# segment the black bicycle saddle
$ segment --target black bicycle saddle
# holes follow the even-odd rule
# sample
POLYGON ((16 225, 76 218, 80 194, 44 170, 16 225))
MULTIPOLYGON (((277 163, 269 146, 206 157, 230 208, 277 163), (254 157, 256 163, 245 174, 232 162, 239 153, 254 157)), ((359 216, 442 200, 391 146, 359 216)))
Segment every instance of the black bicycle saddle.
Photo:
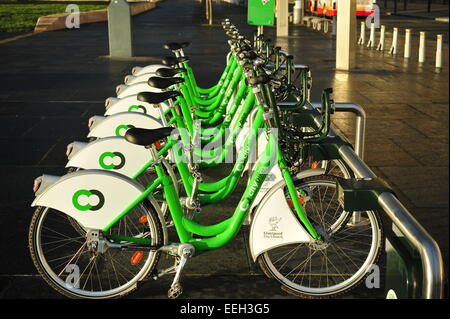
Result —
POLYGON ((163 64, 169 66, 173 66, 183 62, 189 61, 189 58, 185 56, 186 57, 180 57, 176 58, 176 57, 169 56, 164 58, 163 57, 162 62, 163 64))
POLYGON ((169 136, 174 129, 175 128, 169 127, 162 127, 164 128, 152 129, 136 128, 132 128, 128 129, 124 137, 128 142, 139 145, 146 146, 150 145, 169 136))
POLYGON ((157 77, 150 77, 147 83, 152 87, 161 89, 165 89, 175 84, 179 83, 184 82, 184 79, 180 77, 169 78, 157 77))
POLYGON ((173 51, 176 51, 184 48, 190 45, 190 43, 188 42, 180 42, 182 43, 176 42, 172 42, 164 44, 163 48, 173 51))
POLYGON ((162 93, 156 92, 141 92, 137 94, 137 98, 139 101, 146 102, 152 104, 157 104, 161 103, 170 99, 174 99, 177 97, 182 95, 180 92, 176 91, 170 91, 166 92, 160 92, 162 93))
POLYGON ((167 68, 159 68, 155 73, 156 75, 161 77, 170 78, 176 75, 177 74, 184 72, 186 72, 186 69, 182 68, 171 69, 167 68))

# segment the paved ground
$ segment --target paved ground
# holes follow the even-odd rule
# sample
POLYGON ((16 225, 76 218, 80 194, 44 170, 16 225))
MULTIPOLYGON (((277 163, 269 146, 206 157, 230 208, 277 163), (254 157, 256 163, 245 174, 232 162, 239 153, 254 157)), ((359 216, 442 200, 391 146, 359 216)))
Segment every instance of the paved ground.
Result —
POLYGON ((428 1, 418 0, 411 1, 411 0, 402 1, 394 0, 382 0, 377 2, 378 6, 385 12, 392 14, 396 14, 402 16, 408 16, 425 19, 433 19, 437 17, 448 17, 449 15, 448 11, 449 5, 448 1, 431 1, 431 5, 428 9, 428 1), (395 2, 397 2, 397 11, 395 11, 395 2))
MULTIPOLYGON (((448 22, 441 22, 429 19, 416 18, 412 16, 397 16, 382 14, 381 16, 380 25, 385 25, 387 34, 391 34, 394 27, 397 27, 399 30, 399 34, 403 35, 405 33, 405 29, 411 29, 412 37, 418 38, 421 32, 425 32, 427 41, 429 39, 429 46, 436 48, 436 35, 440 34, 443 35, 443 41, 448 44, 448 32, 449 26, 448 22)), ((369 30, 366 31, 366 38, 369 34, 369 30)), ((388 43, 391 44, 390 40, 388 43)), ((377 35, 377 39, 379 38, 377 35)))
MULTIPOLYGON (((33 198, 32 185, 33 179, 43 173, 64 175, 65 146, 74 140, 84 140, 87 133, 87 120, 90 116, 104 113, 103 102, 105 98, 114 94, 114 88, 135 65, 144 65, 149 62, 121 61, 104 58, 108 53, 106 22, 82 26, 79 30, 44 33, 1 45, 0 62, 0 115, 3 131, 0 140, 2 155, 0 162, 1 185, 0 202, 0 238, 3 256, 0 260, 0 298, 59 298, 37 275, 27 251, 27 230, 33 210, 29 206, 33 198)), ((292 28, 289 37, 276 39, 276 43, 295 56, 295 62, 310 65, 313 75, 313 100, 318 101, 322 88, 333 87, 335 101, 359 103, 364 107, 368 115, 367 128, 366 161, 379 176, 389 181, 401 200, 439 243, 447 263, 448 257, 448 46, 445 46, 445 67, 439 74, 433 67, 432 50, 427 51, 429 58, 425 65, 418 65, 413 58, 409 62, 361 47, 358 51, 358 68, 352 72, 339 72, 334 69, 334 42, 329 36, 301 27, 292 28)), ((134 18, 134 47, 136 56, 145 56, 154 61, 168 53, 161 48, 164 42, 185 39, 193 43, 187 51, 200 82, 204 86, 213 83, 222 69, 227 48, 226 40, 220 27, 202 27, 202 11, 197 3, 175 0, 158 3, 159 8, 134 18)), ((275 283, 265 280, 257 268, 249 262, 246 247, 246 228, 229 246, 196 258, 189 263, 185 280, 186 298, 289 298, 275 283)), ((214 7, 216 19, 228 17, 249 35, 251 30, 245 23, 244 8, 223 5, 214 7)), ((147 283, 132 297, 145 298, 164 298, 168 284, 167 278, 161 284, 147 283)), ((353 117, 336 114, 334 118, 335 126, 342 135, 353 140, 353 117)), ((228 209, 239 198, 237 194, 208 214, 211 219, 227 213, 228 209)), ((383 292, 360 290, 349 297, 382 297, 383 292)), ((273 37, 275 28, 266 28, 267 33, 273 37)))

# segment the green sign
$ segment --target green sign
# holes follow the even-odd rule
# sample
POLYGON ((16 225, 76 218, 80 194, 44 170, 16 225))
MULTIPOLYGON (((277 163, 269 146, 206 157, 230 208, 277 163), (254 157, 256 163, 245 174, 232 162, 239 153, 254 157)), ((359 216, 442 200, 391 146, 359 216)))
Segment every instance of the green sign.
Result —
POLYGON ((248 18, 247 20, 249 25, 274 25, 274 16, 275 0, 248 0, 248 18))

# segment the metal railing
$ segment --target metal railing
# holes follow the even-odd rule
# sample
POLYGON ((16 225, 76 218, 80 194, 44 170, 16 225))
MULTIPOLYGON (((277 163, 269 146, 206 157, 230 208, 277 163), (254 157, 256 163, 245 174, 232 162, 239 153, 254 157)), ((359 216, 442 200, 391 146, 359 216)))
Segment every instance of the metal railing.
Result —
MULTIPOLYGON (((385 192, 378 195, 378 202, 380 206, 391 220, 415 248, 418 252, 421 258, 423 274, 422 297, 428 299, 440 299, 444 297, 444 266, 441 252, 436 242, 408 210, 392 193, 385 192)), ((336 103, 336 112, 353 112, 356 116, 356 122, 355 151, 347 145, 342 145, 339 149, 339 153, 342 159, 351 169, 357 178, 372 179, 377 178, 376 174, 363 162, 365 127, 366 116, 364 110, 360 105, 349 103, 336 103)), ((306 107, 312 109, 320 107, 320 103, 307 103, 306 107)), ((319 126, 321 122, 321 119, 319 115, 314 119, 319 126)), ((287 102, 279 104, 290 105, 294 105, 294 102, 287 102)), ((334 130, 330 129, 330 135, 337 135, 334 130)))
MULTIPOLYGON (((348 113, 349 112, 355 114, 356 118, 356 122, 355 125, 356 129, 355 136, 355 144, 354 146, 355 152, 359 157, 362 161, 364 158, 365 132, 366 118, 366 114, 364 110, 360 105, 351 103, 335 103, 335 111, 338 112, 348 113)), ((314 102, 310 105, 315 108, 320 108, 322 103, 314 103, 314 102)))

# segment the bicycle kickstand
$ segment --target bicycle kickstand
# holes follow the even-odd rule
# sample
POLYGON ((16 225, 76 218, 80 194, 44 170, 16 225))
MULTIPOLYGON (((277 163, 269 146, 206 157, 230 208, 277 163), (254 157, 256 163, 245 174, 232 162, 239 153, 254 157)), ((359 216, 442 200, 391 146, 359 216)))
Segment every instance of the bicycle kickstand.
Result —
POLYGON ((193 256, 195 249, 192 245, 184 243, 179 245, 178 250, 178 254, 180 258, 172 284, 168 291, 168 298, 172 299, 176 299, 182 294, 183 290, 181 283, 181 274, 185 266, 188 259, 193 256))

